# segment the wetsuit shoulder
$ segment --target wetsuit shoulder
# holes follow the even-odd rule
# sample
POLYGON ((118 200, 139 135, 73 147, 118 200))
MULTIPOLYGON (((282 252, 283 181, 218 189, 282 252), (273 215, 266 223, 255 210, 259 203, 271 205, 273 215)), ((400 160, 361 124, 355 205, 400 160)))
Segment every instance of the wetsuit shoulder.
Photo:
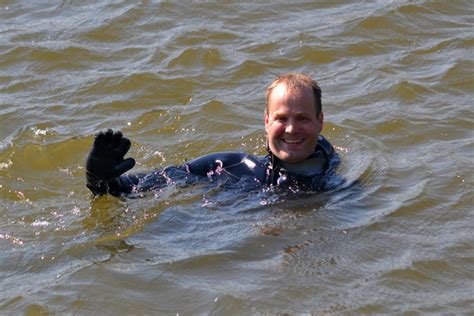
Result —
POLYGON ((320 150, 326 157, 328 163, 327 167, 327 171, 330 172, 334 172, 336 168, 340 165, 341 161, 340 157, 336 151, 331 143, 324 137, 320 135, 319 141, 318 142, 318 146, 317 146, 320 150))
POLYGON ((317 149, 318 149, 322 150, 328 160, 330 160, 332 156, 333 156, 335 151, 333 146, 324 136, 320 135, 318 141, 317 149))

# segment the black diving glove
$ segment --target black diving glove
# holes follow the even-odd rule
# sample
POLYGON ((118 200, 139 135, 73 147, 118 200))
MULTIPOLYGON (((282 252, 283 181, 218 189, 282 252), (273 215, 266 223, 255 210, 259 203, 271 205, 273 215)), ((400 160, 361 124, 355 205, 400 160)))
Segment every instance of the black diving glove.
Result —
POLYGON ((109 192, 118 185, 120 181, 118 178, 124 173, 133 168, 136 161, 132 158, 123 159, 130 148, 131 144, 130 140, 124 137, 120 131, 113 132, 110 128, 107 131, 98 133, 95 139, 91 150, 86 161, 86 169, 87 187, 95 194, 103 194, 109 192))

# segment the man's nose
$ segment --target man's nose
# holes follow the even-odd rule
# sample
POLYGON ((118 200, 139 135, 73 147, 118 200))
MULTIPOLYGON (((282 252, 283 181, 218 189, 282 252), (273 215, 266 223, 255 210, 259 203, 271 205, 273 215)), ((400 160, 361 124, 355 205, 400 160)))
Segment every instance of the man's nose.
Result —
POLYGON ((286 133, 290 133, 294 132, 296 128, 294 123, 293 120, 289 120, 286 125, 285 130, 286 133))

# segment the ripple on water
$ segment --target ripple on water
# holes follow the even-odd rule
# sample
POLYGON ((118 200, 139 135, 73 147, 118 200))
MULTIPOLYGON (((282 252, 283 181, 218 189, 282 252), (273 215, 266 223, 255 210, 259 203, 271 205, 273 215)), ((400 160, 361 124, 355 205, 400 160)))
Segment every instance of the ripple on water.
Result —
POLYGON ((121 8, 117 5, 109 4, 104 6, 116 7, 105 11, 108 13, 99 17, 94 21, 88 25, 82 25, 81 32, 77 35, 77 39, 83 41, 87 42, 108 43, 125 42, 133 40, 134 37, 127 26, 135 23, 140 20, 140 15, 144 14, 142 10, 135 8, 131 5, 121 8))
POLYGON ((0 149, 0 287, 0 313, 106 313, 219 314, 460 313, 470 313, 473 267, 471 221, 472 189, 472 74, 472 6, 464 2, 375 2, 371 3, 339 2, 292 4, 141 3, 55 4, 45 2, 3 3, 0 7, 0 117, 2 141, 0 149), (142 171, 180 162, 216 150, 240 150, 264 153, 265 141, 261 124, 265 85, 279 72, 304 71, 314 75, 324 90, 325 134, 337 147, 343 161, 338 172, 345 180, 341 186, 323 194, 286 194, 273 190, 242 192, 214 183, 186 187, 178 183, 140 198, 91 197, 84 184, 83 163, 95 132, 108 127, 124 130, 134 143, 130 153, 139 162, 135 170, 142 171))
POLYGON ((189 29, 188 31, 178 33, 173 39, 173 45, 179 47, 188 47, 190 46, 195 47, 221 45, 227 46, 231 43, 236 42, 236 43, 243 39, 238 33, 232 32, 227 31, 213 27, 210 29, 208 27, 197 30, 193 29, 189 29))

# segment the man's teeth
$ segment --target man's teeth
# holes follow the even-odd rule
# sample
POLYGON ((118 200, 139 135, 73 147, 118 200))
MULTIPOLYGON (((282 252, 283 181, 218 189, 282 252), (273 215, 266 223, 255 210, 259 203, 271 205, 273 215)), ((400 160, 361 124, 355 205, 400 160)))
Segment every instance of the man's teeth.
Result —
POLYGON ((284 140, 284 142, 292 144, 294 144, 302 142, 302 140, 284 140))

